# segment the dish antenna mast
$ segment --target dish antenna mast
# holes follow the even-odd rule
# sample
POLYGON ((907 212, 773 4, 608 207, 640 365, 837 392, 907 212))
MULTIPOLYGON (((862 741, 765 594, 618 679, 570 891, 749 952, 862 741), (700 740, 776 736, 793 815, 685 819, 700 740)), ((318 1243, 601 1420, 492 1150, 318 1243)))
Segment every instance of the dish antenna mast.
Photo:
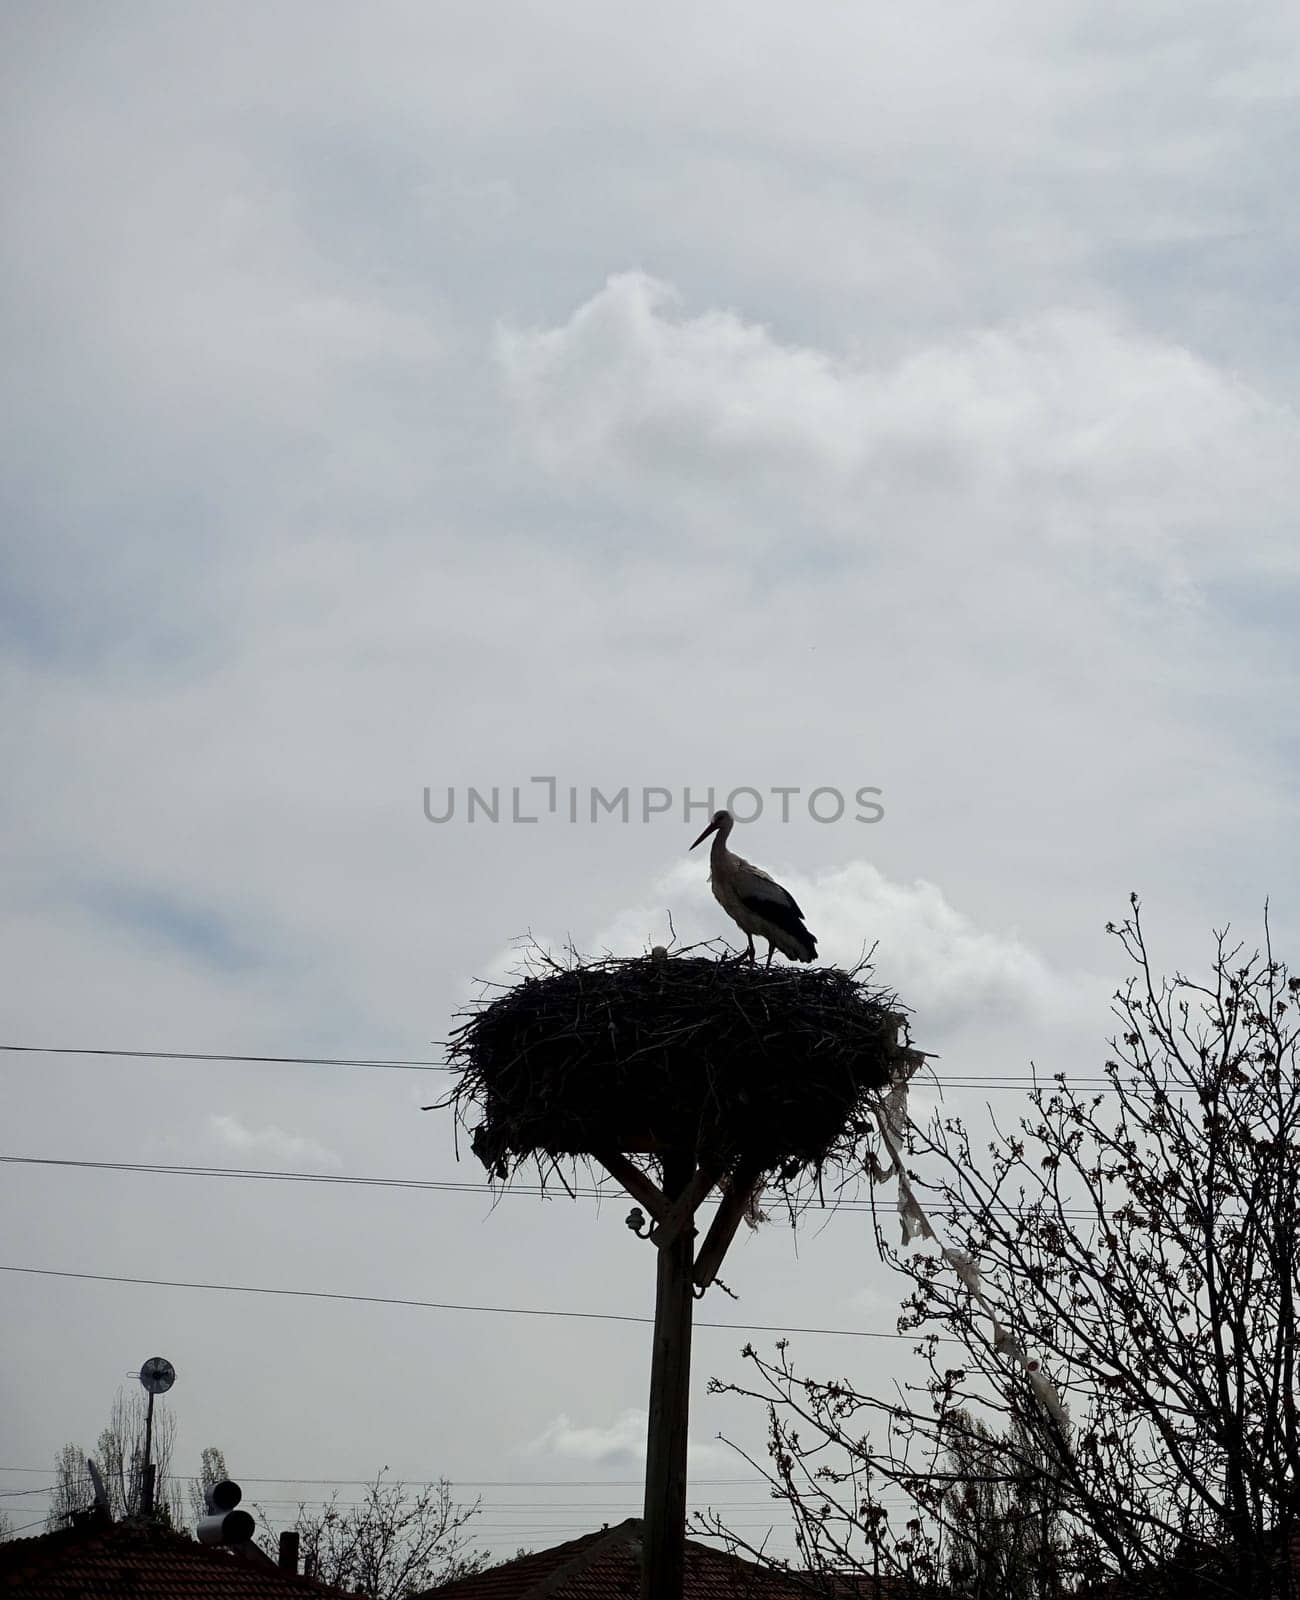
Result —
POLYGON ((175 1381, 176 1373, 171 1362, 160 1356, 153 1356, 146 1360, 139 1371, 139 1380, 148 1395, 140 1511, 142 1515, 152 1515, 154 1508, 155 1468, 152 1459, 152 1433, 155 1396, 169 1392, 175 1381))

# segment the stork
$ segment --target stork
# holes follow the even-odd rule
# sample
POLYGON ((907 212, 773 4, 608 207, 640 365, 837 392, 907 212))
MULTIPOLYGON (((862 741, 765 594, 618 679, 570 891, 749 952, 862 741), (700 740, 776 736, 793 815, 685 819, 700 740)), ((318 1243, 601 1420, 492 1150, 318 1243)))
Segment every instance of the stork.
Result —
POLYGON ((748 946, 744 959, 755 960, 754 934, 760 935, 770 943, 766 966, 770 966, 774 949, 779 949, 791 961, 810 962, 817 956, 816 941, 805 926, 802 913, 792 895, 765 872, 733 854, 726 846, 735 821, 727 810, 719 810, 690 848, 694 848, 711 834, 715 835, 710 854, 710 879, 713 896, 747 936, 748 946))

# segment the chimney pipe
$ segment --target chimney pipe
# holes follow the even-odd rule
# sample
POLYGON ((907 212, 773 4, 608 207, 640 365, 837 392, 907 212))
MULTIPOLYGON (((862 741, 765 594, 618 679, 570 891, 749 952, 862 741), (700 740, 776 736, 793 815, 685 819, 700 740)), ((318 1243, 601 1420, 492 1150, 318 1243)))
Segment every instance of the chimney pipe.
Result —
POLYGON ((279 1534, 279 1557, 278 1564, 281 1569, 296 1575, 298 1571, 299 1549, 299 1534, 297 1530, 285 1530, 279 1534))

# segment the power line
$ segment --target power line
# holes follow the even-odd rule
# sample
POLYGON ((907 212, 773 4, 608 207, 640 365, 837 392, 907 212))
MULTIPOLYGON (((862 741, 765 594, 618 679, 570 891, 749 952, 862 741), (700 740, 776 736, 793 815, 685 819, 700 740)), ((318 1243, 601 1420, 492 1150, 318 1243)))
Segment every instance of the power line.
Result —
MULTIPOLYGON (((617 1499, 592 1499, 553 1501, 541 1499, 508 1501, 488 1499, 476 1501, 481 1512, 495 1514, 499 1512, 520 1511, 538 1514, 555 1512, 569 1514, 573 1512, 622 1511, 634 1515, 643 1501, 639 1498, 625 1495, 617 1499)), ((264 1507, 297 1506, 336 1506, 344 1508, 357 1508, 372 1505, 372 1499, 338 1498, 331 1496, 265 1496, 259 1493, 248 1503, 264 1507)), ((693 1504, 728 1510, 760 1510, 779 1502, 775 1499, 720 1499, 692 1488, 689 1497, 693 1504)), ((69 1487, 78 1493, 92 1488, 91 1480, 83 1477, 59 1487, 69 1487)), ((56 1488, 18 1492, 25 1494, 54 1495, 60 1491, 56 1488)), ((166 1483, 178 1486, 188 1480, 169 1472, 166 1483)), ((457 1479, 452 1486, 457 1492, 469 1486, 457 1479)), ((241 1487, 253 1481, 241 1474, 239 1480, 241 1487)))
MULTIPOLYGON (((437 1302, 409 1298, 366 1295, 337 1292, 147 1278, 0 1264, 0 1271, 46 1277, 147 1286, 385 1305, 459 1312, 643 1324, 653 1325, 654 1318, 645 1315, 582 1311, 554 1308, 509 1307, 437 1302)), ((817 1335, 896 1340, 931 1336, 872 1330, 782 1326, 696 1320, 694 1327, 747 1332, 817 1335)), ((935 1335, 944 1342, 961 1343, 955 1338, 935 1335)))
MULTIPOLYGON (((480 1500, 476 1502, 475 1517, 513 1511, 540 1515, 556 1512, 569 1516, 573 1513, 617 1512, 636 1516, 643 1502, 640 1498, 625 1498, 615 1500, 576 1500, 556 1501, 538 1500, 514 1501, 480 1500)), ((349 1509, 370 1506, 373 1502, 369 1499, 295 1496, 279 1497, 258 1495, 249 1504, 258 1507, 336 1506, 349 1509)), ((688 1499, 698 1509, 754 1511, 781 1505, 781 1498, 769 1496, 762 1499, 719 1499, 692 1489, 688 1499)), ((89 1478, 83 1478, 70 1485, 79 1493, 92 1487, 89 1478)), ((890 1494, 891 1504, 907 1503, 907 1497, 901 1490, 890 1494)), ((178 1485, 186 1480, 169 1472, 166 1483, 178 1485)), ((252 1482, 242 1474, 239 1480, 241 1486, 252 1482)), ((51 1489, 28 1493, 54 1494, 57 1490, 51 1489)), ((466 1486, 457 1479, 452 1488, 459 1489, 466 1486)))
MULTIPOLYGON (((234 1179, 256 1179, 280 1182, 304 1182, 442 1192, 463 1192, 495 1197, 511 1192, 548 1196, 557 1192, 557 1185, 548 1190, 539 1184, 520 1183, 498 1188, 484 1182, 459 1182, 447 1180, 403 1179, 366 1175, 303 1172, 291 1170, 223 1167, 198 1164, 166 1164, 10 1155, 0 1155, 0 1164, 14 1164, 64 1167, 161 1175, 215 1177, 234 1179)), ((582 1197, 608 1198, 622 1191, 598 1189, 594 1186, 578 1186, 572 1191, 582 1197)))
MULTIPOLYGON (((451 1481, 454 1489, 518 1488, 565 1489, 571 1488, 628 1489, 643 1490, 643 1479, 625 1479, 571 1480, 567 1479, 471 1480, 458 1477, 451 1481)), ((324 1478, 305 1476, 252 1476, 240 1473, 239 1484, 302 1485, 328 1487, 369 1487, 374 1478, 324 1478)), ((746 1476, 712 1477, 691 1476, 691 1488, 713 1487, 754 1486, 754 1474, 746 1476)), ((392 1478, 385 1476, 385 1484, 399 1487, 424 1486, 437 1480, 418 1478, 392 1478)), ((46 1475, 49 1469, 0 1466, 0 1472, 36 1475, 46 1475)), ((200 1475, 168 1472, 167 1480, 178 1483, 200 1483, 200 1475)), ((54 1486, 16 1493, 44 1494, 54 1492, 54 1486)), ((267 1499, 266 1503, 289 1503, 267 1499)), ((579 1502, 597 1506, 599 1502, 579 1502)), ((80 1481, 89 1484, 88 1475, 80 1481)))
POLYGON ((254 1064, 297 1064, 413 1071, 451 1071, 447 1065, 412 1059, 336 1058, 296 1056, 227 1054, 210 1052, 120 1049, 97 1047, 56 1047, 13 1044, 0 1044, 0 1052, 54 1055, 77 1055, 134 1059, 177 1060, 200 1062, 228 1062, 254 1064))
MULTIPOLYGON (((611 1183, 607 1186, 571 1184, 565 1189, 557 1183, 550 1186, 513 1180, 499 1186, 486 1182, 396 1178, 367 1175, 303 1172, 290 1170, 222 1167, 198 1164, 169 1164, 10 1155, 0 1155, 0 1164, 61 1167, 155 1175, 270 1181, 284 1183, 312 1183, 444 1193, 468 1193, 496 1200, 507 1194, 554 1198, 560 1195, 617 1202, 625 1191, 611 1183)), ((870 1213, 873 1208, 871 1200, 831 1198, 823 1209, 870 1213)), ((1100 1213, 1085 1207, 1063 1207, 1053 1214, 1077 1220, 1096 1218, 1100 1213)), ((950 1218, 956 1214, 950 1206, 937 1205, 932 1214, 950 1218)), ((1005 1204, 994 1208, 1004 1214, 1019 1215, 1011 1206, 1005 1204)))
MULTIPOLYGON (((496 1534, 499 1540, 520 1536, 539 1535, 552 1536, 564 1533, 583 1533, 592 1531, 589 1523, 583 1522, 556 1523, 550 1522, 525 1522, 515 1521, 501 1522, 481 1521, 477 1519, 466 1527, 475 1538, 480 1534, 496 1534)), ((773 1521, 737 1522, 728 1525, 741 1529, 766 1529, 775 1526, 773 1521)), ((13 1529, 13 1537, 30 1529, 45 1525, 49 1518, 41 1517, 13 1529)), ((701 1536, 699 1530, 688 1530, 693 1537, 701 1536)), ((285 1517, 278 1521, 289 1521, 285 1517)))
MULTIPOLYGON (((97 1057, 162 1061, 217 1062, 276 1065, 308 1065, 366 1069, 429 1072, 447 1072, 456 1070, 450 1065, 420 1059, 359 1057, 318 1057, 302 1055, 259 1055, 212 1052, 149 1050, 96 1047, 58 1047, 0 1043, 0 1052, 48 1055, 77 1055, 97 1057)), ((939 1087, 1008 1089, 1056 1086, 1053 1078, 1040 1079, 1031 1074, 967 1074, 948 1077, 936 1075, 928 1077, 925 1082, 939 1087)), ((1068 1079, 1069 1085, 1104 1089, 1114 1088, 1109 1078, 1097 1076, 1073 1076, 1068 1079)), ((1190 1092, 1174 1087, 1166 1092, 1190 1092)))
MULTIPOLYGON (((496 1480, 470 1480, 457 1478, 453 1485, 458 1488, 527 1488, 534 1487, 557 1488, 642 1488, 642 1479, 567 1480, 563 1479, 496 1480)), ((239 1480, 241 1484, 261 1483, 290 1485, 299 1484, 330 1487, 367 1486, 374 1481, 373 1477, 348 1479, 301 1476, 249 1476, 241 1473, 239 1480)), ((712 1486, 735 1485, 753 1483, 753 1477, 692 1478, 692 1484, 712 1486)), ((48 1475, 48 1467, 30 1468, 0 1465, 0 1472, 36 1475, 48 1475)), ((385 1477, 385 1484, 403 1486, 424 1485, 437 1479, 385 1477)), ((201 1482, 200 1476, 195 1474, 180 1474, 168 1472, 168 1478, 177 1482, 201 1482)))

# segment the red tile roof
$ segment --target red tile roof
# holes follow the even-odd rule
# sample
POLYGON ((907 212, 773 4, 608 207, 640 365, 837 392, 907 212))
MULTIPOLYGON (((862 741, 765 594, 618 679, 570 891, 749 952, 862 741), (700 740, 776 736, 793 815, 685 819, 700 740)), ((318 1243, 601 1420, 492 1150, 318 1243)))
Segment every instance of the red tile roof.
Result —
MULTIPOLYGON (((549 1549, 529 1554, 464 1579, 427 1590, 418 1600, 638 1600, 640 1589, 640 1520, 631 1519, 615 1527, 590 1534, 549 1549)), ((686 1542, 684 1600, 808 1600, 821 1591, 793 1575, 786 1577, 689 1538, 686 1542)), ((869 1600, 875 1593, 866 1579, 865 1586, 844 1587, 843 1594, 869 1600)))
POLYGON ((113 1524, 97 1523, 74 1527, 38 1537, 0 1542, 0 1597, 4 1600, 154 1600, 316 1600, 341 1593, 282 1570, 272 1562, 219 1547, 210 1548, 153 1524, 130 1521, 113 1524))

